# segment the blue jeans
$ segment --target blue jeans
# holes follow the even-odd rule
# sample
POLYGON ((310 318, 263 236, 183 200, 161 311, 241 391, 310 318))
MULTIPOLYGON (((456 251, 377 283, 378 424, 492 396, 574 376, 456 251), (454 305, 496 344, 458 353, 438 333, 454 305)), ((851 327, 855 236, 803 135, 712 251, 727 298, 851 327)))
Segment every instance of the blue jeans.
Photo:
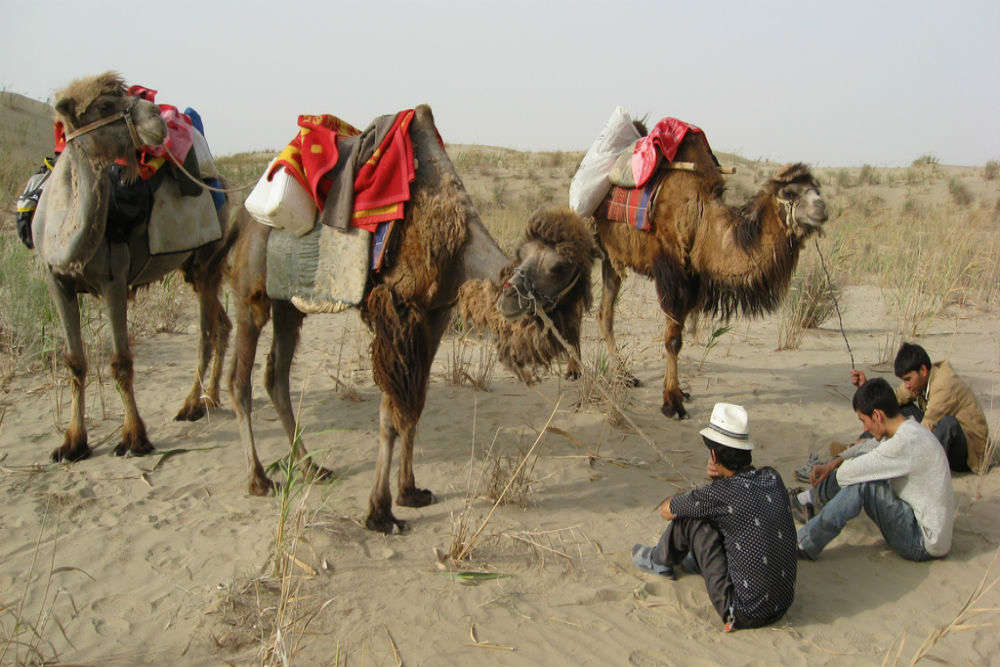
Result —
POLYGON ((903 558, 912 561, 924 561, 933 558, 924 548, 922 533, 910 505, 896 496, 888 480, 858 483, 837 489, 834 472, 821 485, 813 489, 813 497, 825 503, 817 515, 798 531, 799 546, 810 558, 817 558, 825 546, 839 534, 849 520, 857 516, 863 509, 879 528, 888 545, 903 558))

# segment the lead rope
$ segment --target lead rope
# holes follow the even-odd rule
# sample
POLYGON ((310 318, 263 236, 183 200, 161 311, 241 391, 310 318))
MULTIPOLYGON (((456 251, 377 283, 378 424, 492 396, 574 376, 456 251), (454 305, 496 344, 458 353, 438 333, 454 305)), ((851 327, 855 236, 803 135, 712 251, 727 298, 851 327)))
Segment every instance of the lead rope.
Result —
POLYGON ((838 317, 839 327, 850 357, 851 365, 851 369, 855 370, 855 362, 851 348, 844 327, 841 313, 832 280, 826 266, 823 255, 818 244, 818 240, 814 237, 814 243, 821 262, 821 266, 826 276, 831 297, 833 300, 838 317))
MULTIPOLYGON (((686 482, 693 486, 693 482, 679 469, 666 456, 655 444, 652 440, 625 411, 623 407, 619 404, 605 387, 606 381, 594 372, 594 385, 598 387, 605 398, 618 412, 623 418, 658 456, 664 462, 669 466, 686 482)), ((552 332, 570 357, 574 359, 584 373, 590 372, 584 365, 580 358, 554 325, 543 309, 538 308, 536 303, 535 313, 542 321, 545 328, 543 333, 552 332)), ((535 297, 532 293, 523 298, 535 301, 535 297)), ((523 297, 518 289, 518 298, 523 297)))
POLYGON ((251 183, 243 186, 231 188, 218 188, 210 186, 195 177, 186 170, 181 163, 170 151, 166 146, 162 146, 175 166, 190 180, 194 183, 213 192, 226 193, 233 193, 245 191, 254 187, 257 183, 251 183))

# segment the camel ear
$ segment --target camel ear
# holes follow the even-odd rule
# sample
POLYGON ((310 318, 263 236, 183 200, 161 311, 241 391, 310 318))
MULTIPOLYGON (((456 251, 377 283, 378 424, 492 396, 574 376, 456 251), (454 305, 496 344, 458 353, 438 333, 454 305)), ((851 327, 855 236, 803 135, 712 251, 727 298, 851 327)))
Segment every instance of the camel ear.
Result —
POLYGON ((66 118, 75 120, 75 113, 74 115, 75 108, 74 101, 69 98, 63 98, 56 103, 55 108, 57 113, 66 118))

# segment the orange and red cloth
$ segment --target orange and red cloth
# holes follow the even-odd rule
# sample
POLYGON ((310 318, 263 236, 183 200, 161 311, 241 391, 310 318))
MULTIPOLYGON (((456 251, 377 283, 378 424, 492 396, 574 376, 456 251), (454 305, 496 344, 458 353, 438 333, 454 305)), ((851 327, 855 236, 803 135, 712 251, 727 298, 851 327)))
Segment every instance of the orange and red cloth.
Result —
MULTIPOLYGON (((190 118, 171 105, 161 104, 159 106, 161 116, 167 128, 167 135, 160 146, 143 146, 137 157, 140 177, 145 180, 151 178, 163 165, 168 158, 182 165, 193 144, 193 125, 190 118)), ((126 96, 138 97, 154 104, 157 91, 141 85, 132 85, 126 92, 126 96)), ((54 126, 54 152, 58 154, 64 150, 66 145, 65 130, 62 121, 55 121, 54 126)), ((117 159, 116 164, 126 164, 125 159, 117 159)))
MULTIPOLYGON (((410 199, 410 185, 415 176, 412 141, 409 134, 409 127, 414 114, 413 108, 398 113, 392 126, 370 158, 361 165, 354 178, 354 211, 351 221, 352 226, 375 232, 379 223, 404 218, 404 205, 410 199)), ((281 165, 311 194, 319 210, 323 209, 332 182, 321 178, 337 164, 340 157, 336 138, 360 135, 361 131, 345 121, 329 114, 317 115, 300 115, 298 119, 299 133, 280 153, 269 176, 281 165)))

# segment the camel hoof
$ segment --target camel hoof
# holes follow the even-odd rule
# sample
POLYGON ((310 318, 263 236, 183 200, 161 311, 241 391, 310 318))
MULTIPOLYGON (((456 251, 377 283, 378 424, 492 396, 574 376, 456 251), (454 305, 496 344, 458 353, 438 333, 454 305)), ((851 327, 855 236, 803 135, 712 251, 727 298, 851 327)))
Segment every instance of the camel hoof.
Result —
POLYGON ((85 437, 83 442, 79 444, 73 445, 67 441, 63 446, 55 449, 51 453, 51 460, 54 462, 77 462, 89 458, 93 450, 87 444, 85 437))
POLYGON ((265 476, 261 477, 255 476, 251 478, 249 489, 249 494, 256 496, 267 496, 277 492, 278 487, 277 484, 265 476))
POLYGON ((197 421, 207 414, 207 406, 200 401, 190 406, 186 404, 180 410, 175 417, 175 421, 197 421))
POLYGON ((155 448, 143 432, 137 435, 133 434, 126 435, 115 448, 113 451, 115 456, 143 456, 154 452, 155 448))
POLYGON ((406 522, 395 518, 391 513, 379 516, 369 515, 366 520, 365 525, 368 530, 379 532, 386 534, 399 534, 405 532, 407 528, 406 522))
POLYGON ((396 500, 397 505, 408 507, 423 507, 431 504, 436 501, 433 494, 430 490, 424 489, 414 489, 403 492, 400 492, 396 500))
POLYGON ((316 482, 335 479, 335 473, 330 469, 310 463, 306 467, 304 472, 307 479, 316 482))
POLYGON ((667 419, 675 418, 679 421, 688 418, 688 414, 681 403, 675 405, 671 403, 664 403, 661 407, 661 412, 667 419))
POLYGON ((626 373, 621 376, 621 381, 624 386, 630 388, 635 388, 640 386, 641 384, 640 380, 635 376, 630 373, 626 373))

